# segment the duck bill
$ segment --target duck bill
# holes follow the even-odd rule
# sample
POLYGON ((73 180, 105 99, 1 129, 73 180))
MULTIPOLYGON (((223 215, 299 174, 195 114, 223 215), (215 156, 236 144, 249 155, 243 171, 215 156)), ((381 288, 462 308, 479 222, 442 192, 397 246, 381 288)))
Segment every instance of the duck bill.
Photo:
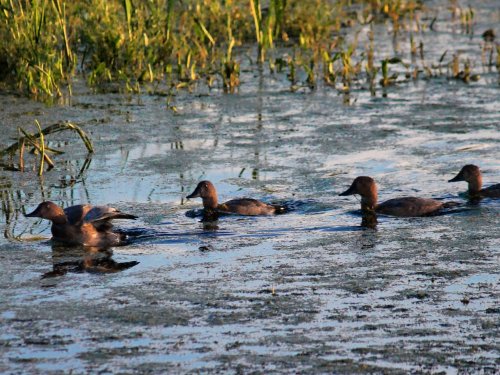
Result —
POLYGON ((347 190, 342 193, 339 194, 339 196, 347 196, 357 194, 357 191, 353 183, 347 190))
POLYGON ((200 197, 200 190, 198 186, 194 191, 194 192, 187 196, 185 197, 188 199, 196 198, 200 197))
POLYGON ((36 209, 32 212, 24 215, 26 217, 40 217, 39 209, 38 208, 36 209))
POLYGON ((458 174, 453 178, 448 181, 449 182, 453 182, 464 181, 463 177, 461 172, 458 174))

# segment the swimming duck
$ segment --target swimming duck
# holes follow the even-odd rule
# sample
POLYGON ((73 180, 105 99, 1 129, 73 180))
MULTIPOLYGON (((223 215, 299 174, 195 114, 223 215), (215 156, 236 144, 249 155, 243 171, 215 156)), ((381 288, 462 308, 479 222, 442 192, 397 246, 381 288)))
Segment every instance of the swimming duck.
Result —
POLYGON ((465 165, 456 176, 448 181, 449 182, 465 181, 468 182, 468 193, 471 198, 478 198, 485 197, 500 198, 500 184, 496 184, 483 189, 482 188, 482 175, 480 169, 476 166, 471 164, 469 165, 465 165))
POLYGON ((39 204, 37 208, 32 212, 24 216, 29 217, 38 217, 52 221, 51 231, 53 236, 53 240, 70 245, 81 245, 91 247, 105 248, 119 245, 124 243, 125 238, 124 234, 112 232, 112 225, 110 221, 113 219, 136 219, 136 216, 124 213, 114 208, 105 206, 78 205, 67 207, 64 210, 56 204, 50 201, 46 201, 39 204))
POLYGON ((377 204, 377 187, 375 182, 371 177, 361 176, 354 179, 349 189, 338 195, 343 196, 358 194, 361 196, 361 210, 367 213, 374 212, 387 215, 403 217, 413 217, 430 215, 444 208, 452 206, 452 202, 446 203, 437 200, 425 198, 409 197, 396 198, 377 204))
POLYGON ((284 207, 276 205, 267 204, 258 200, 247 198, 234 199, 218 205, 218 199, 216 190, 213 184, 209 181, 201 181, 197 186, 193 193, 187 196, 188 199, 202 197, 204 210, 222 213, 230 213, 249 216, 266 215, 270 215, 284 212, 284 207))

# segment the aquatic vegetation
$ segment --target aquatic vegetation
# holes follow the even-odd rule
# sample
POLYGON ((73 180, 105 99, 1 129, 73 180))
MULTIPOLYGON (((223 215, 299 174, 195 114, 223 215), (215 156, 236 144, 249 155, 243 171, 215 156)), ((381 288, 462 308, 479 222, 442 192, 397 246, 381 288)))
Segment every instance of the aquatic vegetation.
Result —
POLYGON ((2 41, 0 45, 0 76, 5 81, 13 82, 17 89, 26 93, 36 98, 40 96, 62 96, 62 83, 71 91, 70 81, 76 61, 76 57, 71 48, 70 37, 68 30, 68 19, 66 3, 62 0, 49 1, 45 0, 37 0, 32 2, 14 1, 4 1, 0 3, 2 11, 0 15, 0 37, 2 41))
POLYGON ((460 59, 458 53, 453 56, 453 60, 449 63, 451 71, 451 77, 457 79, 461 80, 466 83, 473 81, 478 81, 481 77, 477 74, 473 74, 471 61, 468 59, 465 60, 462 65, 464 67, 460 70, 460 59))
POLYGON ((225 91, 233 92, 236 87, 240 84, 239 78, 240 68, 240 63, 233 59, 232 51, 235 44, 235 38, 233 37, 232 28, 231 14, 228 12, 226 16, 227 22, 227 51, 225 57, 222 58, 221 74, 225 91))
POLYGON ((474 9, 469 5, 465 8, 457 4, 457 0, 450 0, 450 11, 451 9, 453 20, 458 19, 462 30, 466 34, 472 34, 473 32, 474 21, 475 13, 474 9))
MULTIPOLYGON (((395 58, 403 60, 399 50, 399 39, 409 41, 409 50, 413 63, 411 76, 417 80, 421 69, 428 78, 443 74, 442 70, 427 66, 423 57, 423 44, 418 35, 436 30, 439 20, 435 15, 428 25, 421 20, 435 13, 418 0, 336 1, 318 0, 303 2, 244 0, 204 0, 176 2, 172 0, 137 1, 133 0, 91 0, 85 1, 49 0, 22 1, 0 0, 0 82, 36 99, 49 100, 71 93, 71 80, 77 74, 83 75, 90 86, 100 90, 117 89, 140 93, 141 86, 162 84, 191 90, 196 83, 205 81, 209 87, 217 86, 228 92, 234 92, 239 85, 242 58, 247 58, 261 69, 267 62, 270 71, 282 72, 284 67, 288 67, 287 75, 294 88, 302 76, 301 86, 316 87, 320 76, 327 86, 343 91, 352 90, 353 83, 359 88, 364 87, 358 82, 367 81, 371 94, 376 95, 376 81, 384 87, 397 82, 389 76, 388 67, 395 58), (374 25, 383 26, 393 36, 394 54, 383 55, 374 48, 382 34, 373 32, 374 25), (377 60, 383 61, 380 67, 373 63, 377 60), (420 53, 420 65, 415 57, 420 53)), ((473 35, 476 12, 472 7, 463 8, 451 0, 450 17, 465 34, 473 35)), ((484 49, 483 64, 493 65, 498 69, 498 49, 488 33, 484 39, 489 43, 484 49)), ((467 66, 462 69, 467 77, 467 66)))
POLYGON ((382 77, 380 81, 381 86, 385 87, 395 83, 398 76, 399 75, 395 73, 391 75, 389 75, 389 65, 392 64, 400 64, 408 68, 408 65, 404 63, 401 59, 397 57, 392 57, 394 58, 387 58, 381 61, 381 67, 382 77))
POLYGON ((29 152, 34 155, 39 155, 39 160, 38 175, 42 175, 47 164, 47 170, 52 169, 55 164, 49 154, 59 155, 65 152, 49 147, 46 143, 46 136, 68 130, 76 132, 79 136, 90 154, 94 151, 92 143, 88 135, 78 126, 69 122, 53 124, 43 129, 37 119, 35 124, 39 133, 28 133, 24 128, 19 128, 20 137, 19 140, 3 150, 0 150, 0 157, 8 156, 10 159, 10 163, 4 163, 11 169, 23 172, 25 168, 25 155, 26 147, 32 148, 29 152), (19 160, 17 168, 14 164, 13 159, 17 152, 19 156, 19 160))

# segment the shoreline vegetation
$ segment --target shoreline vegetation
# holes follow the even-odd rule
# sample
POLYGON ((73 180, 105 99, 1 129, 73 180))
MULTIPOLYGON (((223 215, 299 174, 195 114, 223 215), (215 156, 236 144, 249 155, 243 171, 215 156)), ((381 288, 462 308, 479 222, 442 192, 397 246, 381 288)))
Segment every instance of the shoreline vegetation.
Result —
MULTIPOLYGON (((266 69, 271 74, 282 74, 290 83, 291 91, 303 87, 316 88, 319 81, 339 91, 348 92, 353 89, 368 89, 374 96, 377 87, 385 87, 405 81, 437 77, 457 79, 467 82, 481 79, 472 69, 481 65, 500 71, 500 44, 496 43, 494 30, 486 30, 482 35, 480 62, 460 57, 460 51, 445 50, 437 61, 428 61, 421 35, 436 32, 437 15, 420 0, 316 0, 310 1, 264 0, 150 0, 146 1, 130 0, 0 0, 0 86, 34 99, 49 102, 72 93, 72 79, 81 75, 90 87, 105 91, 114 86, 125 92, 141 92, 146 89, 156 94, 170 96, 177 89, 191 89, 199 82, 230 92, 238 91, 242 61, 247 59, 252 69, 266 69), (389 43, 396 38, 401 38, 409 54, 394 52, 394 56, 381 56, 374 46, 381 33, 375 33, 374 28, 384 26, 388 32, 382 36, 389 43)), ((457 1, 450 0, 446 6, 459 33, 474 35, 475 14, 474 8, 460 6, 457 1)))

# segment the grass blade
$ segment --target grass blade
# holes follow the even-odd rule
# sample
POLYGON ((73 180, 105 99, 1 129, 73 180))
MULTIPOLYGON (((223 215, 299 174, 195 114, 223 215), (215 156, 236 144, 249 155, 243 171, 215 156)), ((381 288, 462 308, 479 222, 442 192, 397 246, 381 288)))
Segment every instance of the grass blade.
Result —
POLYGON ((43 173, 45 156, 45 150, 44 137, 40 124, 37 119, 36 121, 35 119, 35 123, 39 131, 40 147, 40 155, 41 153, 40 159, 40 163, 39 167, 38 174, 40 177, 43 173))

